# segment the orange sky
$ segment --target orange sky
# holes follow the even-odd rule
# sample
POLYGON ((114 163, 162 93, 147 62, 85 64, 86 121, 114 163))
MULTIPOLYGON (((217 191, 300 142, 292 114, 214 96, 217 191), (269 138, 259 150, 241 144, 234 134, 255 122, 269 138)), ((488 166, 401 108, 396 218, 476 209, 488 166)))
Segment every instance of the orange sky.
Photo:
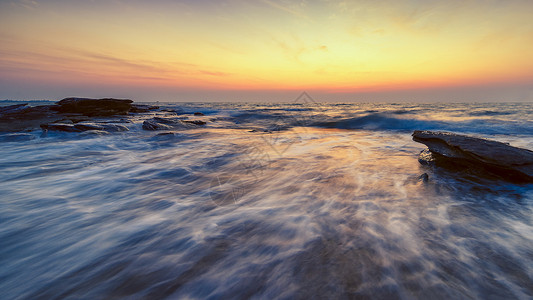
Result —
POLYGON ((289 101, 304 89, 324 100, 341 101, 447 101, 533 101, 533 0, 381 1, 289 1, 263 0, 203 1, 77 0, 14 0, 0 2, 0 99, 55 99, 70 96, 105 97, 126 97, 138 100, 184 101, 253 100, 289 101))

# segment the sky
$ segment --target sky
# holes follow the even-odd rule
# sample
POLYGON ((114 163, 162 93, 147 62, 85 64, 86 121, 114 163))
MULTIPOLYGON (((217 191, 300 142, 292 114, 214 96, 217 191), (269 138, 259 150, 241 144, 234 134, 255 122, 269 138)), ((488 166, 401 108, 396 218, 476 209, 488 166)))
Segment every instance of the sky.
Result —
POLYGON ((533 101, 533 0, 358 0, 350 1, 316 0, 291 1, 283 0, 151 0, 0 0, 0 99, 28 100, 33 99, 60 99, 71 96, 128 98, 138 101, 256 101, 290 102, 305 90, 317 101, 398 102, 533 101))

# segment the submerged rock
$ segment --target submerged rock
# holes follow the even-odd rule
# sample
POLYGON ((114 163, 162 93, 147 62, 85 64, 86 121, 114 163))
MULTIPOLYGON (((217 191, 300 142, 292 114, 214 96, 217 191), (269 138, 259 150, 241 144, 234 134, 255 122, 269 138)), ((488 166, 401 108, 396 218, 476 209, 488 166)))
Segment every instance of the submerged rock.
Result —
POLYGON ((50 124, 41 124, 40 127, 44 130, 56 131, 71 132, 80 132, 83 130, 76 129, 74 126, 74 125, 66 123, 54 123, 50 124))
POLYGON ((142 126, 144 130, 154 131, 157 130, 161 130, 184 129, 188 129, 195 128, 202 125, 204 125, 207 123, 205 121, 197 120, 189 120, 171 119, 165 118, 155 117, 144 121, 142 126))
POLYGON ((485 175, 489 177, 494 177, 514 182, 533 182, 533 151, 528 150, 511 146, 505 143, 462 135, 446 132, 418 131, 414 131, 412 140, 425 144, 429 149, 422 151, 419 157, 419 161, 423 164, 435 165, 455 170, 462 169, 470 170, 480 175, 485 175))
POLYGON ((116 124, 100 123, 80 123, 76 124, 58 123, 53 123, 51 124, 42 124, 41 127, 44 130, 56 131, 71 132, 99 131, 111 132, 115 132, 128 131, 128 128, 125 126, 116 124))
POLYGON ((145 120, 143 123, 142 128, 145 130, 151 131, 160 130, 169 130, 173 128, 174 127, 165 124, 159 123, 153 120, 145 120))
POLYGON ((429 181, 429 175, 426 173, 424 173, 418 177, 418 180, 423 182, 426 183, 429 181))
POLYGON ((189 124, 200 125, 205 125, 206 123, 205 121, 199 120, 181 120, 181 122, 189 124))
POLYGON ((101 99, 79 98, 66 98, 56 103, 60 106, 56 109, 61 113, 79 113, 88 116, 107 116, 127 114, 132 107, 133 100, 123 99, 105 98, 101 99))

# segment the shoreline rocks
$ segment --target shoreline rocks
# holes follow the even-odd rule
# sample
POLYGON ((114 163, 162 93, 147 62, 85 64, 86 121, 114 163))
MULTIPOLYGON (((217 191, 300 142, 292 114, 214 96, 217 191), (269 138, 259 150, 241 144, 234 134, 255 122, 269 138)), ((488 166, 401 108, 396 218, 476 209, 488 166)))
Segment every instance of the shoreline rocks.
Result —
POLYGON ((457 171, 467 171, 475 173, 484 177, 489 177, 519 183, 533 183, 533 151, 528 150, 511 146, 505 143, 463 135, 446 132, 420 131, 414 131, 413 135, 413 140, 426 145, 428 149, 421 152, 419 159, 420 164, 434 165, 457 171))
MULTIPOLYGON (((131 104, 134 102, 129 99, 124 99, 104 98, 100 99, 84 98, 75 98, 71 97, 59 101, 51 105, 47 105, 29 106, 28 103, 24 103, 0 107, 0 132, 18 132, 35 130, 40 127, 44 130, 70 131, 75 132, 87 131, 81 125, 77 127, 60 126, 52 124, 61 124, 65 125, 91 121, 95 118, 106 117, 113 118, 116 116, 126 115, 130 113, 142 113, 160 109, 156 106, 137 104, 131 104)), ((110 128, 108 125, 104 131, 123 131, 122 129, 110 128)), ((96 126, 101 127, 101 124, 96 126)))

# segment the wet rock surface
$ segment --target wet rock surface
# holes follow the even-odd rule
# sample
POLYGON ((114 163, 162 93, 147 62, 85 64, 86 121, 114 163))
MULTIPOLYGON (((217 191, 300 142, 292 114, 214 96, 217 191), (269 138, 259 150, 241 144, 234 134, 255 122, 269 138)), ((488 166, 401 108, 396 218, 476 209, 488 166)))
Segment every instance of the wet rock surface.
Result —
POLYGON ((475 173, 484 177, 491 177, 497 179, 502 179, 508 181, 524 183, 533 183, 533 151, 528 150, 511 146, 508 144, 496 141, 445 132, 421 131, 414 131, 413 135, 413 140, 426 145, 428 149, 421 152, 419 158, 420 164, 433 165, 446 168, 457 171, 465 171, 475 173))
POLYGON ((78 132, 90 130, 98 130, 111 132, 128 130, 125 126, 119 127, 112 125, 103 125, 104 121, 100 120, 101 117, 114 118, 119 115, 126 115, 131 111, 136 113, 147 112, 159 109, 159 107, 150 105, 132 104, 133 100, 125 99, 104 98, 102 99, 78 98, 66 98, 54 104, 48 105, 29 106, 28 103, 24 103, 0 107, 0 132, 12 132, 29 131, 41 128, 47 130, 78 132), (96 120, 97 124, 86 124, 96 120), (85 123, 78 126, 72 124, 85 123), (92 127, 94 129, 86 129, 92 127))
POLYGON ((109 132, 115 132, 128 131, 128 128, 125 126, 116 124, 100 123, 80 123, 76 124, 56 123, 51 124, 42 124, 41 127, 44 130, 56 131, 71 132, 81 132, 95 130, 109 132))
POLYGON ((30 130, 39 128, 39 125, 43 123, 54 122, 64 118, 57 114, 55 105, 45 105, 32 107, 25 104, 19 104, 2 107, 0 107, 0 132, 13 132, 30 130))
POLYGON ((186 129, 195 128, 198 126, 206 125, 206 122, 201 120, 185 120, 173 118, 174 119, 155 117, 144 121, 142 126, 144 130, 154 131, 158 130, 186 129))

